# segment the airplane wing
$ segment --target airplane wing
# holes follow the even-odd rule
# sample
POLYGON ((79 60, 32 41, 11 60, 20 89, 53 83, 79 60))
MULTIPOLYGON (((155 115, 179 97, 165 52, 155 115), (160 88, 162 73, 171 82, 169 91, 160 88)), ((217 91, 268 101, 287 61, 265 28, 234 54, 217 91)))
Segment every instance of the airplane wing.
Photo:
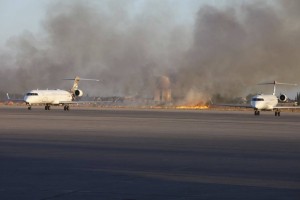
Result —
POLYGON ((254 108, 249 104, 212 104, 213 106, 217 106, 232 107, 247 108, 254 108))
POLYGON ((92 104, 97 103, 97 101, 60 101, 59 104, 92 104))
POLYGON ((24 99, 11 99, 8 93, 6 94, 7 96, 7 100, 13 102, 17 102, 15 103, 21 102, 19 103, 25 102, 24 99))
POLYGON ((274 109, 300 109, 300 106, 275 106, 274 109))
MULTIPOLYGON (((233 107, 248 108, 254 108, 249 104, 212 104, 215 106, 220 106, 229 107, 233 107)), ((272 108, 274 109, 300 109, 300 106, 276 106, 274 107, 272 108)))

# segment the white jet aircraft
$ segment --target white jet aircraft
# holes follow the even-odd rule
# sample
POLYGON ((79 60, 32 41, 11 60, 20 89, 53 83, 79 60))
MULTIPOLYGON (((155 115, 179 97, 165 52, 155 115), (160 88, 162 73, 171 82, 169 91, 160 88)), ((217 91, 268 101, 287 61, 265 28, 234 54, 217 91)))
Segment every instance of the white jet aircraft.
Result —
POLYGON ((83 94, 82 90, 78 89, 78 84, 80 80, 94 81, 98 81, 100 80, 92 79, 85 79, 79 78, 78 76, 74 78, 76 79, 63 79, 66 80, 74 80, 73 88, 69 91, 63 90, 56 89, 58 90, 32 90, 26 93, 23 100, 14 100, 9 98, 8 94, 7 93, 8 100, 17 101, 21 101, 25 102, 28 106, 28 110, 31 110, 31 106, 36 104, 40 104, 45 105, 45 110, 50 110, 50 106, 53 105, 63 105, 65 111, 69 111, 69 105, 72 104, 85 103, 89 103, 85 101, 75 101, 76 96, 77 97, 81 97, 83 94))
POLYGON ((250 105, 237 105, 223 104, 223 106, 240 107, 254 108, 254 115, 260 115, 260 111, 273 111, 275 112, 275 116, 280 116, 281 109, 299 109, 300 107, 298 106, 278 106, 279 101, 280 102, 286 102, 288 99, 286 95, 284 94, 280 94, 279 97, 276 97, 276 85, 289 85, 296 86, 297 84, 282 83, 274 81, 275 82, 262 83, 258 85, 274 85, 273 94, 269 95, 259 94, 252 97, 250 105))

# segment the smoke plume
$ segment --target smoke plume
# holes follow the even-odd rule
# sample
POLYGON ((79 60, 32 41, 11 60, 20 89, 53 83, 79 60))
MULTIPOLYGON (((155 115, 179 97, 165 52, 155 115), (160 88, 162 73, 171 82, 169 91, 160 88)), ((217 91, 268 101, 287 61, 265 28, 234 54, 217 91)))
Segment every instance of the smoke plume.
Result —
POLYGON ((6 43, 7 48, 0 50, 0 76, 1 90, 22 93, 30 89, 59 88, 63 89, 72 86, 70 82, 62 81, 63 78, 71 78, 77 75, 86 78, 97 78, 102 80, 102 84, 90 83, 81 83, 80 88, 95 96, 119 95, 149 97, 153 96, 156 77, 162 75, 170 76, 172 84, 172 93, 175 99, 190 99, 207 98, 216 93, 226 96, 238 96, 248 94, 256 83, 264 81, 275 80, 290 82, 297 82, 300 71, 299 63, 300 43, 300 18, 299 14, 300 2, 296 0, 285 1, 281 0, 269 2, 258 1, 217 7, 210 5, 201 6, 195 16, 192 26, 176 20, 176 8, 172 5, 172 1, 146 1, 145 5, 133 13, 132 8, 136 1, 114 1, 110 0, 100 5, 93 1, 71 1, 57 2, 50 5, 41 24, 44 30, 43 34, 35 35, 28 31, 18 36, 12 36, 6 43))
POLYGON ((228 7, 224 9, 220 9, 210 6, 201 7, 196 18, 194 30, 194 40, 192 46, 186 54, 183 66, 179 68, 180 81, 178 84, 185 83, 183 91, 188 91, 191 86, 197 87, 199 92, 206 94, 210 94, 219 93, 225 96, 230 96, 245 95, 245 92, 251 92, 250 88, 256 84, 263 81, 277 80, 297 82, 300 69, 299 65, 300 57, 298 56, 300 48, 299 38, 300 34, 299 15, 296 8, 300 5, 299 1, 280 1, 276 4, 270 5, 260 1, 255 3, 243 4, 238 7, 228 7))

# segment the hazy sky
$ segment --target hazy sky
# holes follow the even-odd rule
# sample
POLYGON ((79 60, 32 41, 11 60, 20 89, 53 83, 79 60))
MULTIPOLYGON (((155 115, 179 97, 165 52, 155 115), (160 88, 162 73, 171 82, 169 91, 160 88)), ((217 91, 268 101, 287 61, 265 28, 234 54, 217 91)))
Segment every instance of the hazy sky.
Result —
POLYGON ((0 0, 0 22, 1 26, 0 39, 0 43, 3 44, 9 37, 20 34, 23 30, 28 30, 32 32, 37 32, 40 28, 40 24, 42 19, 45 14, 47 5, 50 0, 0 0))
POLYGON ((220 94, 229 97, 246 95, 257 90, 252 89, 257 83, 274 80, 298 82, 299 67, 300 39, 300 1, 294 0, 132 0, 0 0, 0 84, 3 91, 21 92, 34 88, 64 88, 69 87, 60 79, 78 76, 102 79, 105 85, 92 89, 88 86, 86 91, 98 95, 121 95, 150 97, 157 77, 163 75, 170 76, 174 98, 199 100, 214 94, 220 94), (12 80, 18 81, 14 84, 7 84, 12 80))
MULTIPOLYGON (((29 31, 37 35, 42 29, 42 23, 45 17, 47 11, 47 7, 56 0, 0 0, 0 23, 1 27, 0 38, 0 46, 4 45, 8 38, 18 35, 25 31, 29 31)), ((193 23, 195 19, 195 15, 197 11, 201 5, 208 4, 216 6, 223 6, 227 4, 228 0, 161 0, 167 2, 165 3, 169 5, 173 5, 176 11, 176 16, 179 23, 183 21, 187 23, 193 23)), ((133 14, 138 13, 141 7, 150 2, 156 0, 117 0, 122 4, 129 4, 131 10, 133 14)), ((106 4, 108 0, 87 0, 83 2, 85 2, 94 4, 100 7, 106 4)), ((231 5, 234 2, 239 3, 244 2, 240 0, 230 0, 231 5)))

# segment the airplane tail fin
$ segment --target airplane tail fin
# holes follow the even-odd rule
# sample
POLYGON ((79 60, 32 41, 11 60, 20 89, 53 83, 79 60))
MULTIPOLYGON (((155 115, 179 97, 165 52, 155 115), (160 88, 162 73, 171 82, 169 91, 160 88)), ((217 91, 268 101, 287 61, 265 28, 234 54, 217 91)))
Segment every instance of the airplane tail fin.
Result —
POLYGON ((274 81, 272 82, 267 82, 257 84, 259 85, 273 85, 273 95, 277 94, 276 93, 276 85, 284 85, 297 86, 297 84, 291 83, 285 83, 274 81))
POLYGON ((87 79, 81 78, 78 76, 74 77, 76 78, 68 79, 62 79, 65 80, 74 80, 74 83, 72 89, 71 87, 71 92, 73 92, 73 93, 77 90, 78 90, 79 81, 81 80, 90 81, 100 81, 97 79, 87 79))

